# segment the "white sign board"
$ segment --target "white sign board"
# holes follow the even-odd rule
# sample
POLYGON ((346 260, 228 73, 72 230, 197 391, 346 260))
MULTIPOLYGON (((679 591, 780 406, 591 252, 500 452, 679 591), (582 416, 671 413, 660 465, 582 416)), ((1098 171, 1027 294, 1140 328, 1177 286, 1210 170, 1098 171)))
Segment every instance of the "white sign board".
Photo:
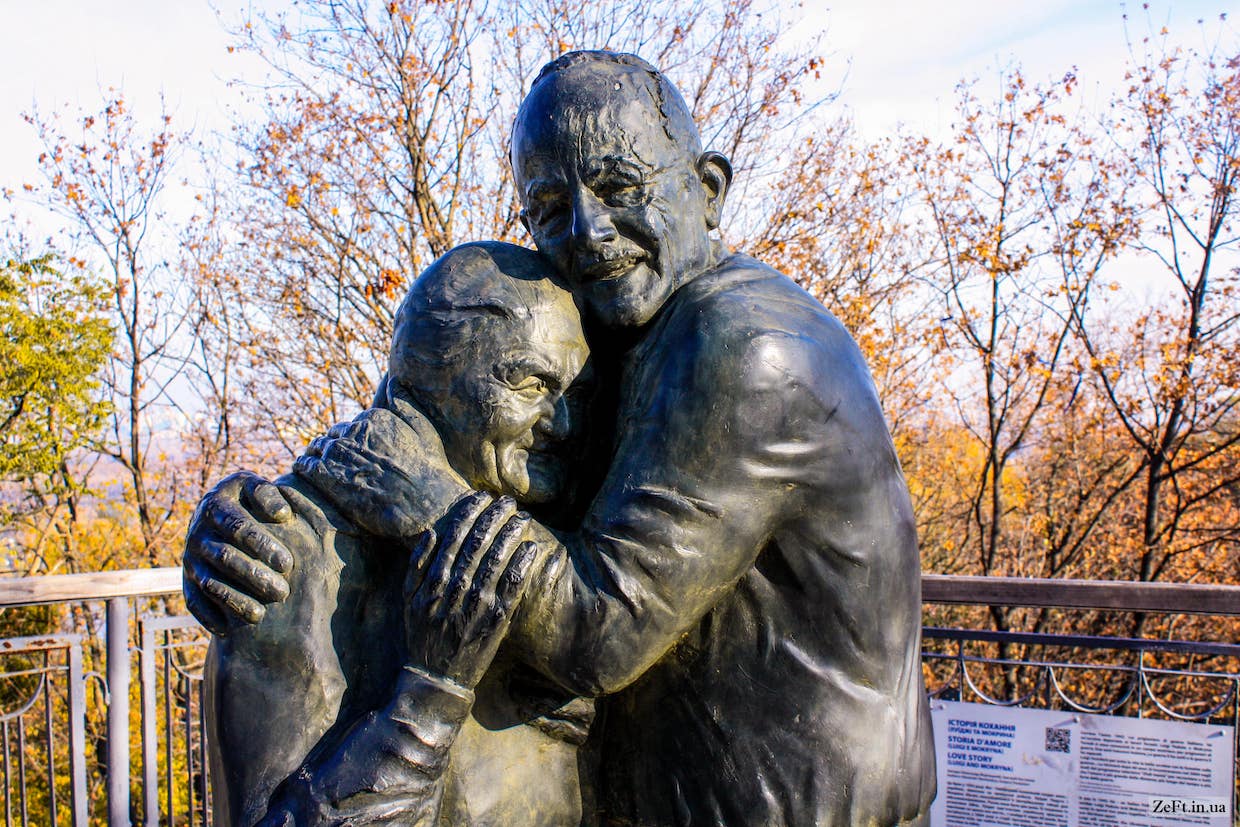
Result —
POLYGON ((931 812, 931 827, 1170 827, 1177 825, 1231 826, 1234 767, 1234 727, 1226 726, 1004 707, 983 704, 931 701, 938 768, 938 795, 931 812))

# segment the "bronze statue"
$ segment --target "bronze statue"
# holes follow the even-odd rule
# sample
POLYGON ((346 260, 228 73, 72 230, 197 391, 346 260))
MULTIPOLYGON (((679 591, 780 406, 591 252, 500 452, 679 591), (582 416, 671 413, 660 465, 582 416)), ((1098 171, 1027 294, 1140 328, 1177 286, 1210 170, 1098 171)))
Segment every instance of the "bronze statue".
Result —
MULTIPOLYGON (((609 445, 600 481, 590 482, 590 462, 576 469, 590 500, 582 517, 550 532, 514 517, 515 505, 468 496, 446 511, 426 552, 436 559, 510 556, 539 549, 500 651, 572 695, 599 698, 600 713, 587 746, 584 823, 611 825, 924 825, 935 788, 933 746, 920 666, 920 565, 907 489, 861 352, 837 320, 787 277, 714 241, 732 174, 727 158, 703 148, 680 94, 652 67, 632 55, 575 51, 545 66, 522 105, 513 133, 512 160, 525 223, 537 247, 568 285, 586 316, 586 334, 610 416, 590 423, 609 445)), ((261 601, 284 591, 281 574, 260 562, 280 560, 287 551, 269 543, 275 514, 263 514, 270 488, 252 479, 249 516, 232 490, 205 499, 187 545, 187 596, 206 619, 261 614, 261 601), (246 572, 221 560, 248 559, 246 572)), ((378 489, 375 507, 401 512, 400 492, 378 489)), ((387 469, 404 461, 388 454, 375 460, 387 469)))
MULTIPOLYGON (((416 540, 441 512, 475 486, 488 485, 532 505, 566 497, 581 413, 571 396, 588 382, 587 353, 577 310, 536 253, 510 245, 491 243, 460 246, 436 262, 419 278, 398 313, 387 381, 373 409, 315 441, 277 488, 293 517, 267 526, 270 537, 295 555, 288 598, 272 607, 260 624, 242 625, 212 642, 207 683, 217 824, 504 823, 516 811, 533 823, 576 825, 581 817, 576 758, 592 716, 592 705, 536 679, 511 662, 488 670, 535 559, 533 546, 502 546, 483 556, 419 554, 416 540)), ((498 531, 519 530, 519 519, 498 531)))

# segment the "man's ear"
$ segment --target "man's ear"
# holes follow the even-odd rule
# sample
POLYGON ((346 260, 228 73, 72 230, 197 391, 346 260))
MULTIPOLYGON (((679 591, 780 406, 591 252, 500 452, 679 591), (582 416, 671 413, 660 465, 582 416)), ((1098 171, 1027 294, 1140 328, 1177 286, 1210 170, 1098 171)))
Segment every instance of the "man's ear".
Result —
POLYGON ((727 193, 731 183, 733 174, 732 167, 727 157, 718 152, 706 151, 697 159, 696 168, 707 197, 706 221, 708 228, 712 230, 718 228, 727 193))

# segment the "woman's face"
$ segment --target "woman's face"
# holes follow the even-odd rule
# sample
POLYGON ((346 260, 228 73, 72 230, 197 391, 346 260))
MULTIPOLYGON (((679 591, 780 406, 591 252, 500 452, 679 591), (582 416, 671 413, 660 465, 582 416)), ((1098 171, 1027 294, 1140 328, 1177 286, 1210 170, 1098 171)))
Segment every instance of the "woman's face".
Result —
POLYGON ((444 440, 449 463, 476 488, 509 495, 525 504, 554 502, 566 492, 575 460, 580 452, 584 410, 592 385, 592 371, 587 365, 588 352, 576 310, 567 302, 559 310, 543 307, 531 319, 488 318, 477 330, 476 341, 463 356, 452 385, 452 404, 444 409, 449 421, 444 440))

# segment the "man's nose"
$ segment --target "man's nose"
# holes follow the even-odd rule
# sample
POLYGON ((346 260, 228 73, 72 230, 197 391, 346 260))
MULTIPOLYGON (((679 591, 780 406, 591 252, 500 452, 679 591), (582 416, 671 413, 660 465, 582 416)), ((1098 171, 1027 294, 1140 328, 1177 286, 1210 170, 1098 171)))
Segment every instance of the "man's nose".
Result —
POLYGON ((571 426, 568 404, 562 395, 555 398, 548 398, 544 400, 542 414, 535 426, 535 432, 547 440, 559 441, 568 437, 571 426))
POLYGON ((590 249, 597 249, 600 245, 615 241, 618 235, 608 209, 594 194, 588 191, 583 191, 577 195, 573 208, 572 232, 574 241, 579 248, 590 249))

